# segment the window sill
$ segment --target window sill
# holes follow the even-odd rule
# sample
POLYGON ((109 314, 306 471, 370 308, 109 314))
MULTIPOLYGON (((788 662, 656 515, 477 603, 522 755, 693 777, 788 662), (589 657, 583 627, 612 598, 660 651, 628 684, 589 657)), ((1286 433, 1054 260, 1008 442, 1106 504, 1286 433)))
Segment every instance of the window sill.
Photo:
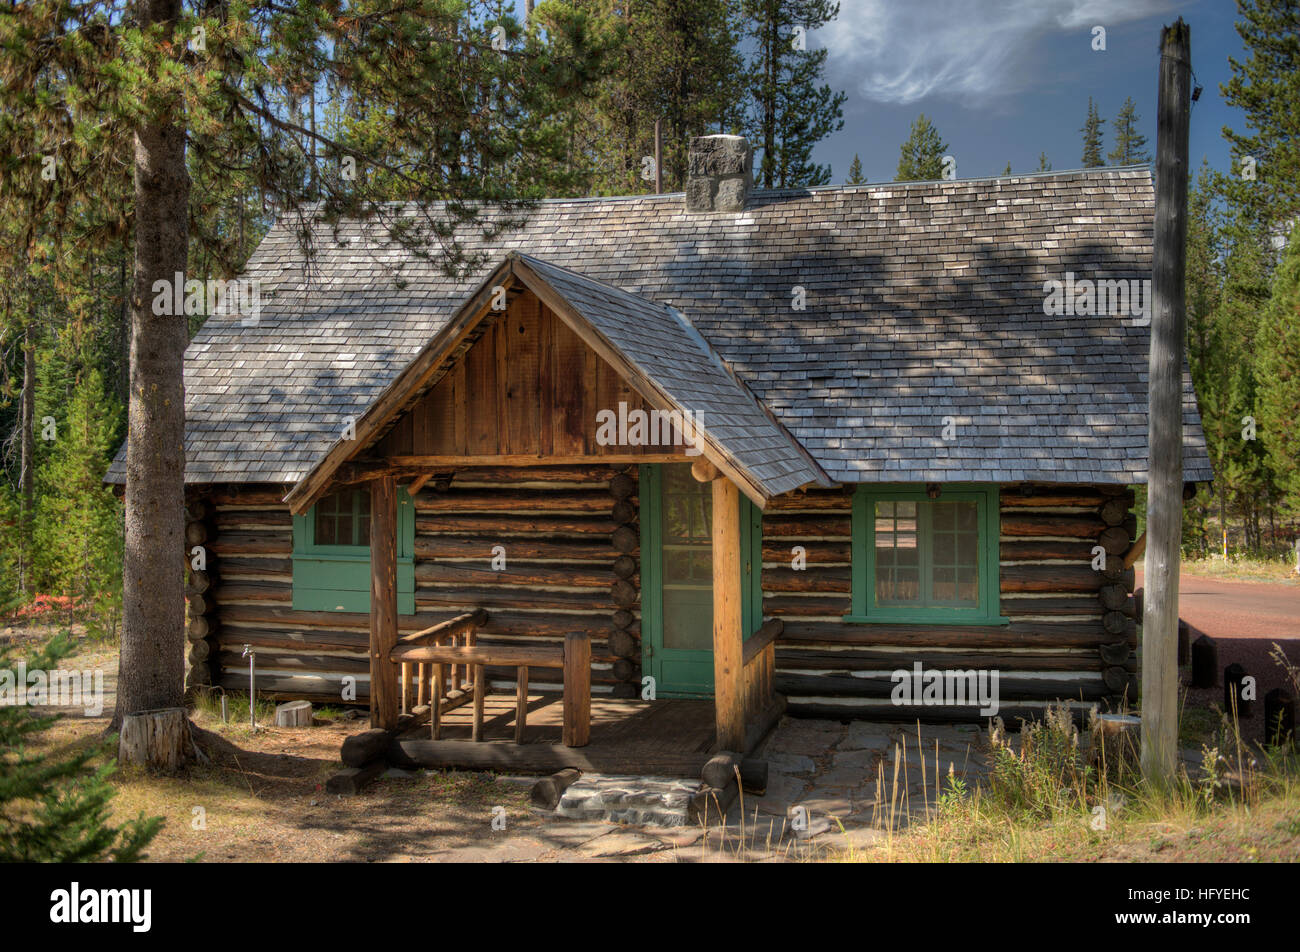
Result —
POLYGON ((966 627, 997 627, 1011 624, 1011 619, 1004 617, 951 618, 908 618, 868 616, 849 614, 842 616, 842 621, 847 623, 869 625, 949 626, 966 627))

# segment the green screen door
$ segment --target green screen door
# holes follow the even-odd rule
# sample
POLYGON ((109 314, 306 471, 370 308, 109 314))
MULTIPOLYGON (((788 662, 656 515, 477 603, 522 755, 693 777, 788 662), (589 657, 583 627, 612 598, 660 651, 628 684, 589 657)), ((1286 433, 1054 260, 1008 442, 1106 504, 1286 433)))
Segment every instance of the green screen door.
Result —
MULTIPOLYGON (((713 685, 712 497, 710 484, 695 481, 688 463, 643 466, 640 491, 643 526, 643 670, 655 678, 657 697, 711 696, 713 685)), ((761 617, 761 591, 756 582, 761 550, 757 551, 761 513, 742 497, 742 544, 746 550, 741 564, 745 574, 744 631, 753 631, 753 619, 761 617)))

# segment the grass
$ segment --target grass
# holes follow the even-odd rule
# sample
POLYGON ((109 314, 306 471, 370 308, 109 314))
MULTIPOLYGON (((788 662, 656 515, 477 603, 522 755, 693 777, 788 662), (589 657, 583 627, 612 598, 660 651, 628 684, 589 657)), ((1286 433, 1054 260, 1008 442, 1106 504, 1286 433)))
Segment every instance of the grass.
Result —
POLYGON ((1182 571, 1195 576, 1231 581, 1252 581, 1300 583, 1300 577, 1295 570, 1295 558, 1293 554, 1275 558, 1230 554, 1227 559, 1220 555, 1214 555, 1206 559, 1182 561, 1182 571))

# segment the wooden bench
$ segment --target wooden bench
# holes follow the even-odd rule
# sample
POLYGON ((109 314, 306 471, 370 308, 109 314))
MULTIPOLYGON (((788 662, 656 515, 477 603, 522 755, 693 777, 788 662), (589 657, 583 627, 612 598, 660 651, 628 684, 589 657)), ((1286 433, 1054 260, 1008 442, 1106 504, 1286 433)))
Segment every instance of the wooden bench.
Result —
POLYGON ((439 740, 443 705, 444 665, 468 667, 472 672, 474 711, 471 738, 475 743, 482 740, 483 707, 486 690, 484 667, 489 666, 516 667, 516 702, 515 743, 522 743, 526 720, 529 668, 560 668, 563 672, 563 744, 569 747, 582 747, 588 743, 590 735, 590 636, 584 633, 566 634, 563 646, 535 645, 476 645, 399 644, 390 654, 391 661, 407 664, 434 664, 431 722, 432 739, 439 740))

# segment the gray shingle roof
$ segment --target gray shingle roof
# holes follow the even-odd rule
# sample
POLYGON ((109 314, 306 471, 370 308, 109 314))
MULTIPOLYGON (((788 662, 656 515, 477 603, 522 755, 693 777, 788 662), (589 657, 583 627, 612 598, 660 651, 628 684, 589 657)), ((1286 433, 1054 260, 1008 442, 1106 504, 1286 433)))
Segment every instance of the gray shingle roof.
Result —
MULTIPOLYGON (((1146 476, 1147 332, 1126 317, 1046 316, 1045 280, 1150 278, 1153 195, 1150 171, 1135 167, 992 179, 754 193, 742 215, 687 214, 680 195, 543 202, 524 228, 492 240, 466 239, 467 247, 487 255, 479 273, 457 280, 386 239, 384 224, 362 221, 314 227, 312 268, 305 269, 295 221, 277 224, 250 259, 246 276, 261 281, 263 303, 258 327, 242 327, 237 316, 210 318, 186 352, 188 482, 294 482, 306 473, 337 439, 339 418, 363 411, 508 251, 517 250, 680 311, 833 478, 845 481, 971 481, 1142 482, 1146 476), (796 287, 805 290, 806 310, 792 308, 796 287), (946 417, 954 424, 953 439, 943 439, 946 417)), ((1212 479, 1190 381, 1185 386, 1185 472, 1188 480, 1212 479)))

